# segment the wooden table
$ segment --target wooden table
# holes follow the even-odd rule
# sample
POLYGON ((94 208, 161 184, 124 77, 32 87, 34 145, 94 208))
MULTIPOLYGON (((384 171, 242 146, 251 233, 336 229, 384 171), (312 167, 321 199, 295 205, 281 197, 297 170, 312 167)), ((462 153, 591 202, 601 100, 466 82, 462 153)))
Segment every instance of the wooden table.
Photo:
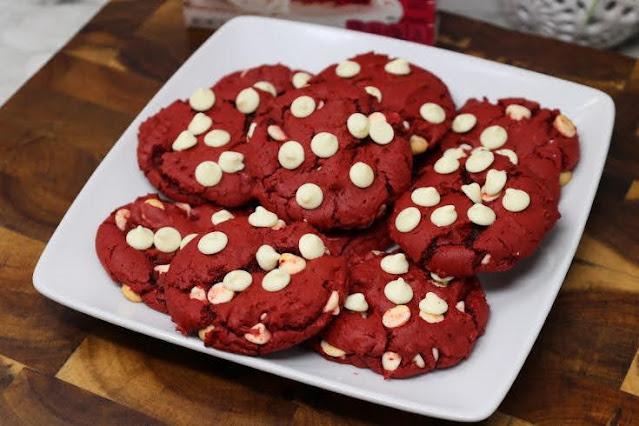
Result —
MULTIPOLYGON (((115 327, 63 307, 37 294, 30 277, 44 246, 77 193, 118 137, 152 96, 208 34, 184 30, 178 1, 112 1, 0 110, 0 366, 0 423, 181 423, 266 424, 303 423, 344 424, 441 422, 345 397, 200 354, 115 327)), ((572 419, 580 423, 639 424, 639 66, 639 62, 622 56, 520 34, 442 13, 438 46, 546 73, 601 89, 616 99, 617 117, 610 153, 596 200, 576 257, 546 323, 520 375, 498 411, 485 422, 491 424, 564 423, 572 419)))

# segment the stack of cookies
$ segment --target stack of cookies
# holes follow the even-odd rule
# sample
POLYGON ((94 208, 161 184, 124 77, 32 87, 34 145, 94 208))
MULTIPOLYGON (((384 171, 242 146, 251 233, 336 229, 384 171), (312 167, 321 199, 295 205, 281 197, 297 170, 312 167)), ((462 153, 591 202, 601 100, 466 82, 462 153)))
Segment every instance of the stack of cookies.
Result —
POLYGON ((210 88, 199 88, 186 100, 176 100, 140 125, 137 151, 139 168, 162 195, 148 194, 114 210, 98 229, 96 243, 98 258, 127 299, 168 314, 184 335, 198 335, 208 347, 249 355, 262 355, 302 344, 331 361, 369 368, 387 378, 404 378, 455 365, 469 355, 488 322, 489 308, 476 273, 505 271, 532 254, 559 217, 560 185, 567 183, 580 156, 575 125, 556 109, 547 109, 527 99, 470 99, 458 110, 445 84, 431 72, 403 60, 369 52, 330 66, 316 75, 279 65, 264 65, 225 76, 210 88))

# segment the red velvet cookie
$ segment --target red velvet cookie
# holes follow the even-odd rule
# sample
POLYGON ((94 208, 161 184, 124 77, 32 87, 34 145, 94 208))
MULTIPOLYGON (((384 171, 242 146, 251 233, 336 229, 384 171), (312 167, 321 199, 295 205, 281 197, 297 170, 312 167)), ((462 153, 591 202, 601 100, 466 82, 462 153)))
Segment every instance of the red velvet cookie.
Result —
POLYGON ((335 252, 334 254, 342 256, 347 260, 357 255, 363 255, 373 250, 385 250, 394 244, 389 234, 388 227, 388 223, 389 215, 376 221, 371 227, 364 229, 327 232, 324 234, 330 243, 332 248, 335 252))
POLYGON ((510 155, 491 151, 483 147, 472 149, 467 145, 447 150, 433 165, 427 166, 412 187, 397 202, 390 220, 390 235, 412 260, 442 277, 455 276, 470 276, 477 272, 507 270, 521 259, 531 255, 560 216, 558 211, 559 185, 557 180, 545 181, 522 164, 514 165, 510 155))
POLYGON ((247 136, 252 132, 254 120, 273 98, 285 90, 293 88, 293 72, 282 65, 270 66, 265 65, 229 75, 223 78, 211 89, 205 88, 197 89, 191 96, 188 102, 178 100, 145 121, 140 127, 138 137, 138 159, 139 167, 154 186, 167 195, 176 200, 197 204, 211 201, 223 206, 236 207, 247 203, 251 198, 252 181, 244 169, 247 136))
POLYGON ((375 100, 359 87, 342 82, 312 85, 286 93, 275 100, 259 122, 250 141, 247 159, 247 169, 256 182, 255 195, 264 206, 288 221, 305 221, 320 229, 350 229, 370 226, 374 220, 382 216, 390 203, 410 185, 412 161, 411 152, 400 117, 397 113, 377 110, 375 100))
POLYGON ((392 59, 385 55, 370 52, 330 66, 316 76, 310 83, 322 82, 349 81, 365 89, 369 95, 379 101, 382 108, 398 112, 407 126, 414 155, 422 153, 427 149, 435 147, 450 128, 455 112, 455 105, 445 83, 434 74, 402 59, 392 59))
POLYGON ((517 162, 525 165, 542 179, 560 179, 563 185, 570 180, 571 172, 577 165, 579 158, 579 139, 574 124, 558 110, 543 108, 536 102, 520 98, 501 99, 494 105, 484 98, 483 100, 471 99, 460 109, 452 124, 452 130, 442 142, 442 150, 465 144, 475 147, 483 146, 495 152, 507 154, 517 162))
POLYGON ((426 373, 436 368, 450 367, 465 359, 471 352, 478 337, 483 334, 489 315, 489 308, 477 277, 448 279, 444 280, 408 262, 403 253, 387 254, 370 254, 354 259, 350 266, 351 287, 342 312, 320 336, 313 341, 314 348, 328 360, 369 368, 387 378, 404 378, 426 373))
POLYGON ((172 260, 185 242, 194 237, 196 233, 213 226, 213 223, 228 219, 230 212, 208 204, 192 208, 187 204, 162 201, 154 193, 146 196, 137 198, 134 202, 118 208, 100 225, 97 232, 95 244, 100 261, 113 280, 122 284, 122 291, 126 298, 135 302, 144 301, 147 305, 161 312, 166 312, 163 288, 158 284, 160 277, 167 271, 172 260))
POLYGON ((328 254, 327 247, 328 241, 307 224, 301 223, 285 224, 272 213, 259 207, 251 215, 230 220, 216 226, 207 234, 196 239, 182 250, 173 262, 165 281, 168 310, 178 329, 186 335, 197 331, 207 346, 227 351, 252 355, 264 354, 293 346, 316 334, 330 322, 339 311, 347 291, 345 264, 343 259, 328 254))

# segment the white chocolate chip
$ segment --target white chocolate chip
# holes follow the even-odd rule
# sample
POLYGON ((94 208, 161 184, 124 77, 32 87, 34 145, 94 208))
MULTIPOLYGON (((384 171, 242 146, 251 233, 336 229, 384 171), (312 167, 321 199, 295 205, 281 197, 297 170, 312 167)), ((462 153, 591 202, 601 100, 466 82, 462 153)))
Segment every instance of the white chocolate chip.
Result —
POLYGON ((433 347, 432 350, 432 355, 434 359, 435 362, 437 362, 439 358, 439 353, 438 349, 433 347))
POLYGON ((474 182, 470 184, 462 185, 461 188, 462 192, 474 203, 482 203, 481 190, 479 184, 474 182))
POLYGON ((232 300, 235 294, 232 290, 228 289, 223 283, 217 283, 212 286, 209 290, 206 297, 211 304, 214 305, 220 304, 228 302, 232 300))
POLYGON ((524 119, 531 119, 531 112, 528 108, 521 105, 515 104, 511 104, 506 107, 505 114, 513 120, 518 121, 524 119))
POLYGON ((394 136, 394 131, 391 125, 384 121, 374 121, 370 123, 369 134, 371 138, 374 142, 378 144, 383 145, 389 144, 393 140, 394 136))
POLYGON ((370 123, 372 123, 376 121, 387 122, 386 116, 383 113, 379 112, 374 112, 368 115, 369 124, 370 123))
POLYGON ((277 96, 277 91, 273 84, 267 81, 258 81, 252 86, 254 87, 261 90, 271 94, 275 97, 277 96))
POLYGON ((266 291, 273 292, 279 291, 283 289, 289 285, 291 279, 290 275, 285 271, 281 269, 273 269, 264 276, 262 282, 262 286, 266 291))
POLYGON ((435 124, 439 124, 445 121, 446 117, 446 112, 442 107, 437 104, 430 102, 422 104, 419 111, 422 118, 430 123, 435 124))
MULTIPOLYGON (((400 275, 408 272, 409 264, 404 253, 396 253, 396 254, 390 255, 385 256, 380 262, 380 266, 382 270, 390 274, 400 275)), ((404 302, 395 302, 398 303, 406 303, 404 302)))
POLYGON ((437 274, 433 272, 431 272, 430 275, 433 281, 447 285, 449 285, 447 284, 455 278, 451 276, 445 277, 441 277, 437 274))
POLYGON ((174 141, 171 148, 175 151, 182 151, 190 148, 196 145, 197 139, 189 130, 183 130, 174 141))
POLYGON ((508 157, 508 158, 512 164, 517 165, 518 163, 518 158, 517 154, 513 151, 509 149, 499 149, 501 150, 496 150, 495 153, 508 157))
POLYGON ((189 103, 192 109, 199 111, 205 111, 213 107, 215 103, 216 98, 214 93, 211 89, 207 88, 197 88, 192 94, 189 99, 189 103))
POLYGON ((505 171, 500 171, 493 169, 491 169, 487 172, 485 184, 482 188, 482 194, 486 194, 488 196, 494 196, 500 193, 504 187, 506 183, 507 179, 507 175, 505 171))
POLYGON ((115 223, 117 228, 121 230, 122 231, 124 231, 126 227, 126 224, 130 216, 130 210, 126 209, 120 209, 116 211, 114 218, 115 223))
POLYGON ((447 302, 436 294, 432 292, 427 292, 424 299, 419 302, 419 310, 431 315, 441 315, 445 314, 448 310, 448 306, 447 302))
POLYGON ((311 183, 307 183, 302 185, 297 189, 296 194, 296 201, 302 208, 311 210, 317 208, 322 204, 323 198, 323 193, 321 189, 318 185, 311 183))
POLYGON ((496 219, 496 215, 494 211, 489 207, 482 204, 475 204, 467 210, 467 216, 470 221, 478 225, 483 226, 488 226, 492 224, 496 219))
POLYGON ((425 366, 425 362, 421 355, 419 354, 418 354, 413 358, 413 362, 417 365, 416 366, 420 368, 424 368, 425 366))
POLYGON ((218 163, 223 172, 228 173, 237 173, 245 168, 244 161, 244 156, 242 153, 231 151, 225 151, 220 154, 218 163))
POLYGON ((290 107, 291 114, 298 118, 304 118, 310 116, 314 112, 316 108, 316 102, 312 97, 305 95, 300 96, 293 101, 290 107))
POLYGON ((201 185, 207 187, 211 187, 217 185, 221 181, 222 177, 222 169, 216 162, 212 161, 204 161, 197 166, 195 170, 195 180, 201 185))
POLYGON ((307 233, 300 237, 299 244, 299 248, 300 252, 305 259, 310 260, 315 259, 321 257, 325 254, 326 250, 324 243, 320 237, 314 234, 307 233))
POLYGON ((419 206, 430 207, 439 204, 441 198, 436 188, 432 187, 420 187, 413 190, 411 194, 411 198, 412 202, 419 206))
POLYGON ((456 148, 450 148, 446 150, 443 154, 443 157, 448 157, 456 159, 458 159, 466 157, 467 155, 466 151, 470 150, 471 148, 468 144, 463 144, 456 148))
POLYGON ((236 107, 241 113, 246 114, 250 114, 254 112, 258 107, 260 103, 260 98, 258 92, 254 88, 250 87, 244 89, 238 93, 235 101, 236 107))
POLYGON ((234 270, 227 273, 224 277, 222 282, 225 287, 229 290, 238 292, 246 289, 252 283, 253 279, 250 273, 244 270, 234 270))
POLYGON ((402 123, 403 126, 405 130, 408 130, 410 127, 410 123, 408 121, 404 120, 402 123))
POLYGON ((228 243, 228 237, 222 232, 218 231, 214 231, 206 234, 198 241, 198 249, 202 254, 209 255, 215 254, 221 251, 225 248, 228 243))
POLYGON ((294 74, 292 78, 292 82, 293 86, 297 89, 304 87, 308 85, 308 81, 313 77, 311 75, 305 72, 298 72, 294 74))
POLYGON ((389 62, 385 66, 385 71, 391 74, 398 75, 405 75, 410 74, 411 71, 409 63, 404 59, 398 58, 389 62))
POLYGON ((382 319, 382 324, 387 328, 396 328, 401 326, 407 323, 411 316, 410 309, 405 305, 398 305, 389 309, 383 314, 382 319))
POLYGON ((181 237, 180 232, 176 229, 172 227, 162 227, 155 232, 153 239, 153 243, 156 248, 160 251, 164 253, 171 253, 179 249, 181 242, 181 237))
POLYGON ((168 272, 170 268, 170 264, 160 264, 162 265, 157 265, 152 269, 160 275, 168 272))
POLYGON ((337 65, 335 69, 336 75, 342 78, 349 78, 353 77, 358 74, 361 70, 360 64, 354 61, 346 60, 337 65))
POLYGON ((211 147, 220 147, 225 145, 229 142, 231 138, 230 133, 224 130, 220 129, 214 129, 207 133, 204 138, 204 144, 211 147))
POLYGON ((465 133, 471 130, 477 123, 477 119, 475 115, 468 113, 464 113, 456 116, 452 123, 452 130, 457 133, 465 133))
POLYGON ((463 301, 459 301, 455 306, 456 309, 461 312, 465 312, 465 302, 463 301))
POLYGON ((498 125, 490 126, 483 130, 480 136, 480 141, 483 146, 489 149, 496 149, 501 147, 507 142, 508 136, 506 130, 502 127, 498 125))
POLYGON ((227 210, 223 209, 211 215, 211 221, 213 225, 217 225, 224 222, 229 220, 235 218, 235 216, 227 210))
POLYGON ((505 209, 512 212, 520 212, 524 210, 529 206, 530 202, 530 198, 529 194, 522 190, 509 188, 505 190, 505 194, 502 200, 502 204, 505 209))
POLYGON ((269 125, 267 128, 267 134, 273 139, 279 141, 283 141, 287 139, 287 137, 283 130, 282 130, 280 126, 276 125, 269 125))
POLYGON ((332 156, 337 152, 339 145, 337 137, 333 134, 328 132, 320 132, 313 137, 311 141, 311 149, 313 153, 317 156, 321 158, 328 158, 332 156))
POLYGON ((369 307, 367 302, 363 293, 355 293, 348 296, 343 306, 348 310, 356 312, 366 312, 369 307))
POLYGON ((382 94, 380 90, 376 87, 372 86, 366 86, 365 89, 366 92, 370 95, 374 97, 380 102, 382 101, 382 94))
POLYGON ((193 233, 191 234, 189 234, 183 238, 180 244, 180 250, 182 249, 198 235, 199 234, 193 233))
POLYGON ((261 245, 257 251, 256 255, 256 259, 260 268, 266 271, 270 271, 276 268, 280 259, 280 255, 272 246, 268 245, 261 245))
POLYGON ((410 285, 402 278, 397 278, 399 279, 388 282, 384 288, 384 293, 387 299, 396 304, 404 304, 409 302, 413 297, 413 291, 410 285))
POLYGON ((459 169, 460 163, 458 159, 451 155, 444 155, 434 163, 433 169, 436 173, 443 174, 449 174, 454 172, 459 169))
POLYGON ((277 223, 273 226, 269 228, 272 230, 277 231, 286 227, 286 224, 284 220, 278 219, 277 223))
POLYGON ((482 265, 486 265, 490 263, 492 257, 491 254, 486 254, 483 258, 481 262, 482 265))
POLYGON ((400 212, 397 216, 395 222, 396 229, 400 232, 405 233, 409 232, 415 229, 418 225, 421 219, 421 214, 419 210, 415 207, 408 207, 400 212))
POLYGON ((131 302, 135 303, 139 303, 143 301, 139 294, 135 293, 131 288, 131 287, 125 284, 124 283, 121 287, 121 291, 124 297, 131 302))
POLYGON ((359 113, 351 114, 347 120, 347 127, 349 132, 356 138, 361 139, 365 138, 369 133, 370 123, 367 116, 363 114, 359 113))
MULTIPOLYGON (((559 182, 561 186, 564 186, 570 182, 572 178, 572 172, 570 171, 563 171, 565 172, 561 172, 559 178, 559 182)), ((116 224, 117 222, 117 215, 116 217, 116 224)))
POLYGON ((382 366, 384 370, 389 371, 395 371, 399 366, 401 362, 401 357, 398 353, 387 351, 382 356, 382 366))
POLYGON ((350 168, 349 173, 349 177, 352 183, 359 188, 363 189, 371 186, 374 180, 375 176, 373 170, 369 165, 362 162, 357 162, 350 168))
POLYGON ((257 206, 254 212, 249 215, 248 220, 251 225, 255 227, 263 227, 268 228, 272 227, 276 225, 278 220, 278 216, 274 213, 267 210, 261 206, 257 206))
POLYGON ((491 151, 485 150, 475 150, 471 155, 466 162, 466 168, 469 172, 474 173, 478 173, 483 171, 487 169, 494 161, 494 155, 491 151))
POLYGON ((336 291, 332 291, 323 309, 323 312, 325 313, 332 312, 334 316, 335 315, 339 314, 339 293, 336 291))
POLYGON ((196 136, 204 133, 210 128, 213 123, 212 119, 204 113, 199 112, 193 117, 187 128, 189 132, 196 136))
POLYGON ((279 269, 280 269, 286 272, 290 275, 293 275, 300 272, 306 268, 306 260, 303 258, 295 255, 291 253, 283 253, 279 259, 279 269))
POLYGON ((411 151, 413 155, 417 155, 422 153, 426 151, 427 150, 429 145, 427 140, 424 138, 420 136, 416 135, 411 135, 410 140, 411 151))
POLYGON ((295 141, 288 141, 280 146, 278 153, 278 160, 281 166, 289 170, 293 170, 300 166, 304 161, 305 157, 304 150, 302 146, 299 142, 295 141))
POLYGON ((444 316, 442 315, 435 315, 429 314, 423 311, 420 311, 419 316, 425 321, 432 324, 434 323, 438 323, 444 320, 444 316))
POLYGON ((450 225, 457 220, 457 213, 454 205, 446 205, 436 209, 431 213, 430 220, 434 224, 438 227, 442 227, 450 225))
POLYGON ((247 141, 249 141, 252 137, 257 126, 257 123, 252 121, 247 132, 247 141))
POLYGON ((559 133, 568 138, 573 138, 576 134, 576 128, 574 124, 566 115, 560 114, 555 119, 553 122, 553 126, 559 133))
POLYGON ((205 341, 206 337, 207 334, 211 331, 215 329, 214 325, 210 325, 198 331, 198 335, 201 340, 204 341, 205 341))
POLYGON ((187 203, 178 202, 174 203, 174 205, 183 211, 186 215, 186 216, 190 218, 192 209, 190 205, 187 203))
POLYGON ((269 342, 272 336, 270 332, 263 323, 258 323, 251 328, 249 333, 244 334, 244 338, 250 342, 259 345, 263 345, 269 342))
POLYGON ((346 352, 336 347, 331 345, 324 340, 320 341, 320 346, 323 352, 327 355, 331 357, 337 358, 341 358, 345 356, 346 352))
POLYGON ((194 286, 191 290, 189 294, 189 298, 192 299, 201 301, 205 301, 207 298, 207 294, 203 287, 198 286, 194 286))
POLYGON ((152 230, 148 228, 138 225, 136 228, 132 229, 128 232, 126 236, 126 240, 127 244, 137 250, 144 250, 148 249, 153 246, 154 234, 152 230))
POLYGON ((159 200, 155 198, 151 198, 146 200, 145 199, 144 203, 152 206, 162 210, 165 210, 164 204, 159 200))

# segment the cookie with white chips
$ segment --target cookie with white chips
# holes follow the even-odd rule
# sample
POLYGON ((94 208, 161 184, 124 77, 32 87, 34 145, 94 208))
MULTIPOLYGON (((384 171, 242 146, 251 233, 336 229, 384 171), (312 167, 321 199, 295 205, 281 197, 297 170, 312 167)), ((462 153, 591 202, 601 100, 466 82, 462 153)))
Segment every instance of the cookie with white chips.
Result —
POLYGON ((531 255, 539 245, 546 234, 560 217, 558 210, 559 186, 557 180, 550 183, 541 179, 528 168, 513 163, 509 155, 481 147, 472 149, 468 144, 446 150, 432 165, 426 167, 411 188, 396 202, 389 227, 391 237, 413 261, 441 276, 469 276, 478 272, 503 271, 509 269, 522 259, 531 255))
POLYGON ((132 302, 142 302, 159 311, 166 312, 166 307, 161 279, 168 270, 175 255, 198 233, 231 216, 230 212, 209 204, 197 207, 192 207, 184 203, 173 203, 159 199, 157 195, 149 194, 114 210, 98 229, 95 242, 96 252, 101 263, 113 280, 120 283, 123 295, 132 302))
POLYGON ((401 58, 391 58, 386 55, 369 52, 329 66, 312 79, 310 83, 339 81, 352 83, 365 89, 368 94, 378 102, 379 107, 398 112, 407 131, 413 153, 420 154, 435 147, 449 130, 455 113, 455 105, 445 83, 433 73, 401 58))
POLYGON ((351 285, 342 313, 313 342, 314 349, 328 360, 368 368, 388 378, 405 378, 430 372, 435 369, 453 366, 469 356, 479 336, 483 334, 489 315, 489 308, 477 277, 459 278, 442 278, 418 267, 407 259, 402 252, 392 253, 371 253, 353 260, 349 268, 351 285))
POLYGON ((454 118, 451 131, 442 142, 442 150, 465 144, 475 147, 482 146, 496 153, 508 155, 514 163, 527 167, 542 180, 559 182, 563 185, 569 182, 580 157, 579 138, 576 127, 571 120, 557 109, 543 108, 536 102, 521 98, 500 99, 495 105, 485 99, 469 99, 454 118))
POLYGON ((273 102, 258 124, 250 141, 247 169, 255 181, 254 194, 263 206, 275 212, 286 221, 305 221, 321 230, 334 229, 352 229, 370 226, 376 219, 382 217, 391 203, 410 185, 412 161, 411 151, 401 119, 397 113, 376 109, 376 102, 361 88, 341 81, 323 84, 315 84, 285 93, 273 102))
POLYGON ((347 292, 346 270, 344 260, 331 254, 329 242, 312 227, 303 223, 286 224, 274 214, 258 206, 248 217, 239 217, 220 223, 188 245, 175 259, 165 280, 167 306, 170 314, 178 329, 185 334, 197 333, 207 346, 231 352, 253 355, 265 354, 293 346, 316 334, 330 322, 341 309, 347 292))

